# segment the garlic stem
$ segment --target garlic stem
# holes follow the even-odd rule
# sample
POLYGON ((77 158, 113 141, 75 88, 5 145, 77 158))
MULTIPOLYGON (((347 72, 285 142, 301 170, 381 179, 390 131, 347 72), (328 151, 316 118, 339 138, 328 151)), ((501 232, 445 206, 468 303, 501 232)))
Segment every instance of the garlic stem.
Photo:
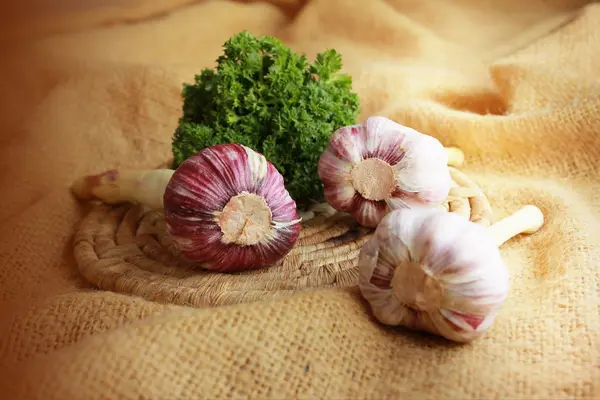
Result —
POLYGON ((99 200, 108 204, 130 203, 141 204, 151 209, 162 209, 165 190, 174 172, 172 169, 138 170, 130 170, 120 171, 113 169, 94 175, 90 175, 79 178, 71 185, 71 190, 75 197, 81 200, 99 200))
POLYGON ((449 198, 448 201, 449 208, 448 212, 454 213, 461 216, 469 221, 471 214, 471 209, 469 199, 464 197, 457 197, 455 198, 449 198))
POLYGON ((316 214, 320 214, 326 216, 331 216, 337 213, 337 211, 327 203, 323 202, 324 203, 320 203, 314 204, 310 207, 308 211, 313 213, 316 214))
POLYGON ((304 221, 308 221, 314 218, 315 217, 315 213, 312 211, 299 211, 298 214, 301 220, 304 221))
MULTIPOLYGON (((481 194, 474 197, 470 197, 471 215, 470 220, 484 226, 489 226, 493 215, 491 205, 486 196, 481 194)), ((453 180, 462 187, 466 189, 471 189, 481 192, 481 189, 462 172, 455 168, 449 166, 449 170, 453 180)))
POLYGON ((544 223, 544 216, 540 209, 533 205, 526 205, 511 215, 500 220, 487 228, 497 246, 499 247, 513 237, 521 233, 532 234, 539 230, 544 223))
POLYGON ((482 192, 477 188, 465 187, 452 187, 450 190, 448 197, 467 198, 477 197, 482 196, 482 192))
POLYGON ((446 153, 447 151, 448 160, 447 164, 450 166, 456 167, 461 166, 464 162, 465 157, 463 152, 461 149, 454 147, 445 147, 446 153))

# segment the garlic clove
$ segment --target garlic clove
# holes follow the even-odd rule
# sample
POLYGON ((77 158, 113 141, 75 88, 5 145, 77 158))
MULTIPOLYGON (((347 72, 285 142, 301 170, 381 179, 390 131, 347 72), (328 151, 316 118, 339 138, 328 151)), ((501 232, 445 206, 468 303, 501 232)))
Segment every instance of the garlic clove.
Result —
POLYGON ((260 154, 245 146, 236 144, 211 146, 190 157, 180 165, 171 178, 164 193, 165 217, 168 231, 175 245, 188 259, 198 262, 207 269, 230 272, 273 265, 291 250, 299 235, 300 227, 295 203, 285 188, 282 175, 260 154))
POLYGON ((419 134, 412 136, 406 147, 406 155, 393 167, 398 184, 398 195, 409 193, 414 195, 408 198, 410 205, 417 204, 428 205, 439 205, 446 199, 452 185, 452 180, 447 164, 448 157, 446 151, 436 139, 430 136, 419 134))
POLYGON ((452 181, 447 164, 448 154, 445 148, 436 139, 413 130, 384 117, 375 116, 367 119, 363 124, 344 127, 337 130, 333 133, 327 148, 320 158, 318 168, 320 178, 324 185, 325 199, 336 210, 350 213, 360 224, 372 228, 390 211, 399 208, 422 206, 437 207, 447 198, 452 181))
POLYGON ((365 152, 364 129, 363 125, 352 125, 339 129, 332 134, 328 144, 329 156, 333 157, 345 162, 355 165, 363 159, 363 153, 365 152))
POLYGON ((367 151, 363 155, 363 159, 374 157, 381 159, 390 165, 394 165, 400 162, 406 155, 406 150, 412 137, 420 135, 417 131, 405 127, 387 118, 378 116, 374 116, 367 119, 363 125, 362 133, 364 137, 365 145, 367 151))
POLYGON ((354 164, 341 156, 332 152, 326 152, 320 157, 319 164, 321 165, 320 178, 323 182, 330 183, 342 182, 346 181, 351 184, 351 174, 354 164))
POLYGON ((324 195, 328 202, 332 202, 338 205, 337 210, 340 211, 345 212, 353 210, 355 207, 355 202, 357 201, 356 192, 355 188, 350 184, 343 185, 338 185, 326 187, 324 191, 324 195))
POLYGON ((359 198, 354 202, 359 204, 354 209, 354 217, 358 223, 364 226, 371 227, 376 226, 379 221, 389 212, 389 206, 384 202, 380 202, 363 199, 359 198))

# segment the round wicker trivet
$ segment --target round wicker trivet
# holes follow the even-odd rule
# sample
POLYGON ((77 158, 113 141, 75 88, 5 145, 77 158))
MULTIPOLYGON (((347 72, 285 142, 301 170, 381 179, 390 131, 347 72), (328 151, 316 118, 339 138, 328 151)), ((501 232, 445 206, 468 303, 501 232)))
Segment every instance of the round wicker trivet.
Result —
MULTIPOLYGON (((319 215, 303 223, 299 241, 287 257, 272 267, 237 273, 219 273, 200 269, 182 258, 174 248, 166 232, 161 211, 144 212, 141 207, 132 205, 110 206, 102 204, 94 207, 87 215, 77 229, 74 240, 74 254, 79 270, 85 279, 100 289, 138 296, 152 301, 197 307, 225 305, 290 295, 297 292, 319 288, 356 286, 358 280, 357 262, 360 248, 371 236, 372 230, 360 227, 345 214, 319 215)), ((443 207, 448 211, 459 213, 474 222, 488 226, 491 220, 491 207, 487 198, 472 180, 454 168, 450 168, 455 185, 443 207)))

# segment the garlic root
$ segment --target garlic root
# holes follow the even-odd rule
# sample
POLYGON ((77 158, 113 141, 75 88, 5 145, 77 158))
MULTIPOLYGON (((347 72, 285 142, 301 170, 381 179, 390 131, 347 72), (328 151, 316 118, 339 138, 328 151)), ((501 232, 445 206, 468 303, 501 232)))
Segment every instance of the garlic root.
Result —
POLYGON ((71 190, 75 197, 83 201, 98 200, 108 204, 130 203, 143 205, 151 209, 163 209, 163 196, 168 183, 173 175, 174 170, 168 169, 119 171, 115 169, 111 169, 98 174, 85 176, 78 179, 71 185, 71 190))
POLYGON ((532 234, 538 231, 544 224, 544 216, 541 210, 537 207, 533 205, 527 205, 509 216, 504 218, 488 227, 488 231, 493 238, 497 246, 500 246, 513 237, 523 233, 528 234, 532 234))

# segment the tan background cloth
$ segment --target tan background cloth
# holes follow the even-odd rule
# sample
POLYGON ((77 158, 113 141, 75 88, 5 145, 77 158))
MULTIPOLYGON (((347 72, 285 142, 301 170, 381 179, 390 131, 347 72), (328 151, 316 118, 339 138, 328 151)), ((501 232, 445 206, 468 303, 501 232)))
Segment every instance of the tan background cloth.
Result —
POLYGON ((599 298, 600 266, 600 6, 582 1, 394 0, 332 0, 253 2, 199 1, 102 1, 93 10, 63 1, 56 22, 28 26, 15 16, 3 27, 13 35, 0 67, 1 99, 0 183, 4 201, 0 205, 0 392, 5 399, 57 399, 338 398, 485 399, 600 398, 599 298), (212 66, 226 38, 242 29, 278 36, 310 57, 330 46, 340 51, 362 101, 362 116, 385 115, 466 151, 466 171, 486 190, 499 218, 530 202, 541 207, 548 221, 540 233, 508 242, 501 251, 513 275, 510 297, 492 330, 482 340, 458 347, 430 337, 387 329, 375 323, 356 290, 325 290, 274 301, 211 309, 194 309, 157 304, 122 295, 94 290, 77 275, 69 239, 83 211, 66 189, 74 177, 112 167, 156 167, 169 157, 171 136, 180 113, 180 87, 202 68, 212 66), (45 32, 57 33, 27 49, 15 39, 39 37, 45 32))

